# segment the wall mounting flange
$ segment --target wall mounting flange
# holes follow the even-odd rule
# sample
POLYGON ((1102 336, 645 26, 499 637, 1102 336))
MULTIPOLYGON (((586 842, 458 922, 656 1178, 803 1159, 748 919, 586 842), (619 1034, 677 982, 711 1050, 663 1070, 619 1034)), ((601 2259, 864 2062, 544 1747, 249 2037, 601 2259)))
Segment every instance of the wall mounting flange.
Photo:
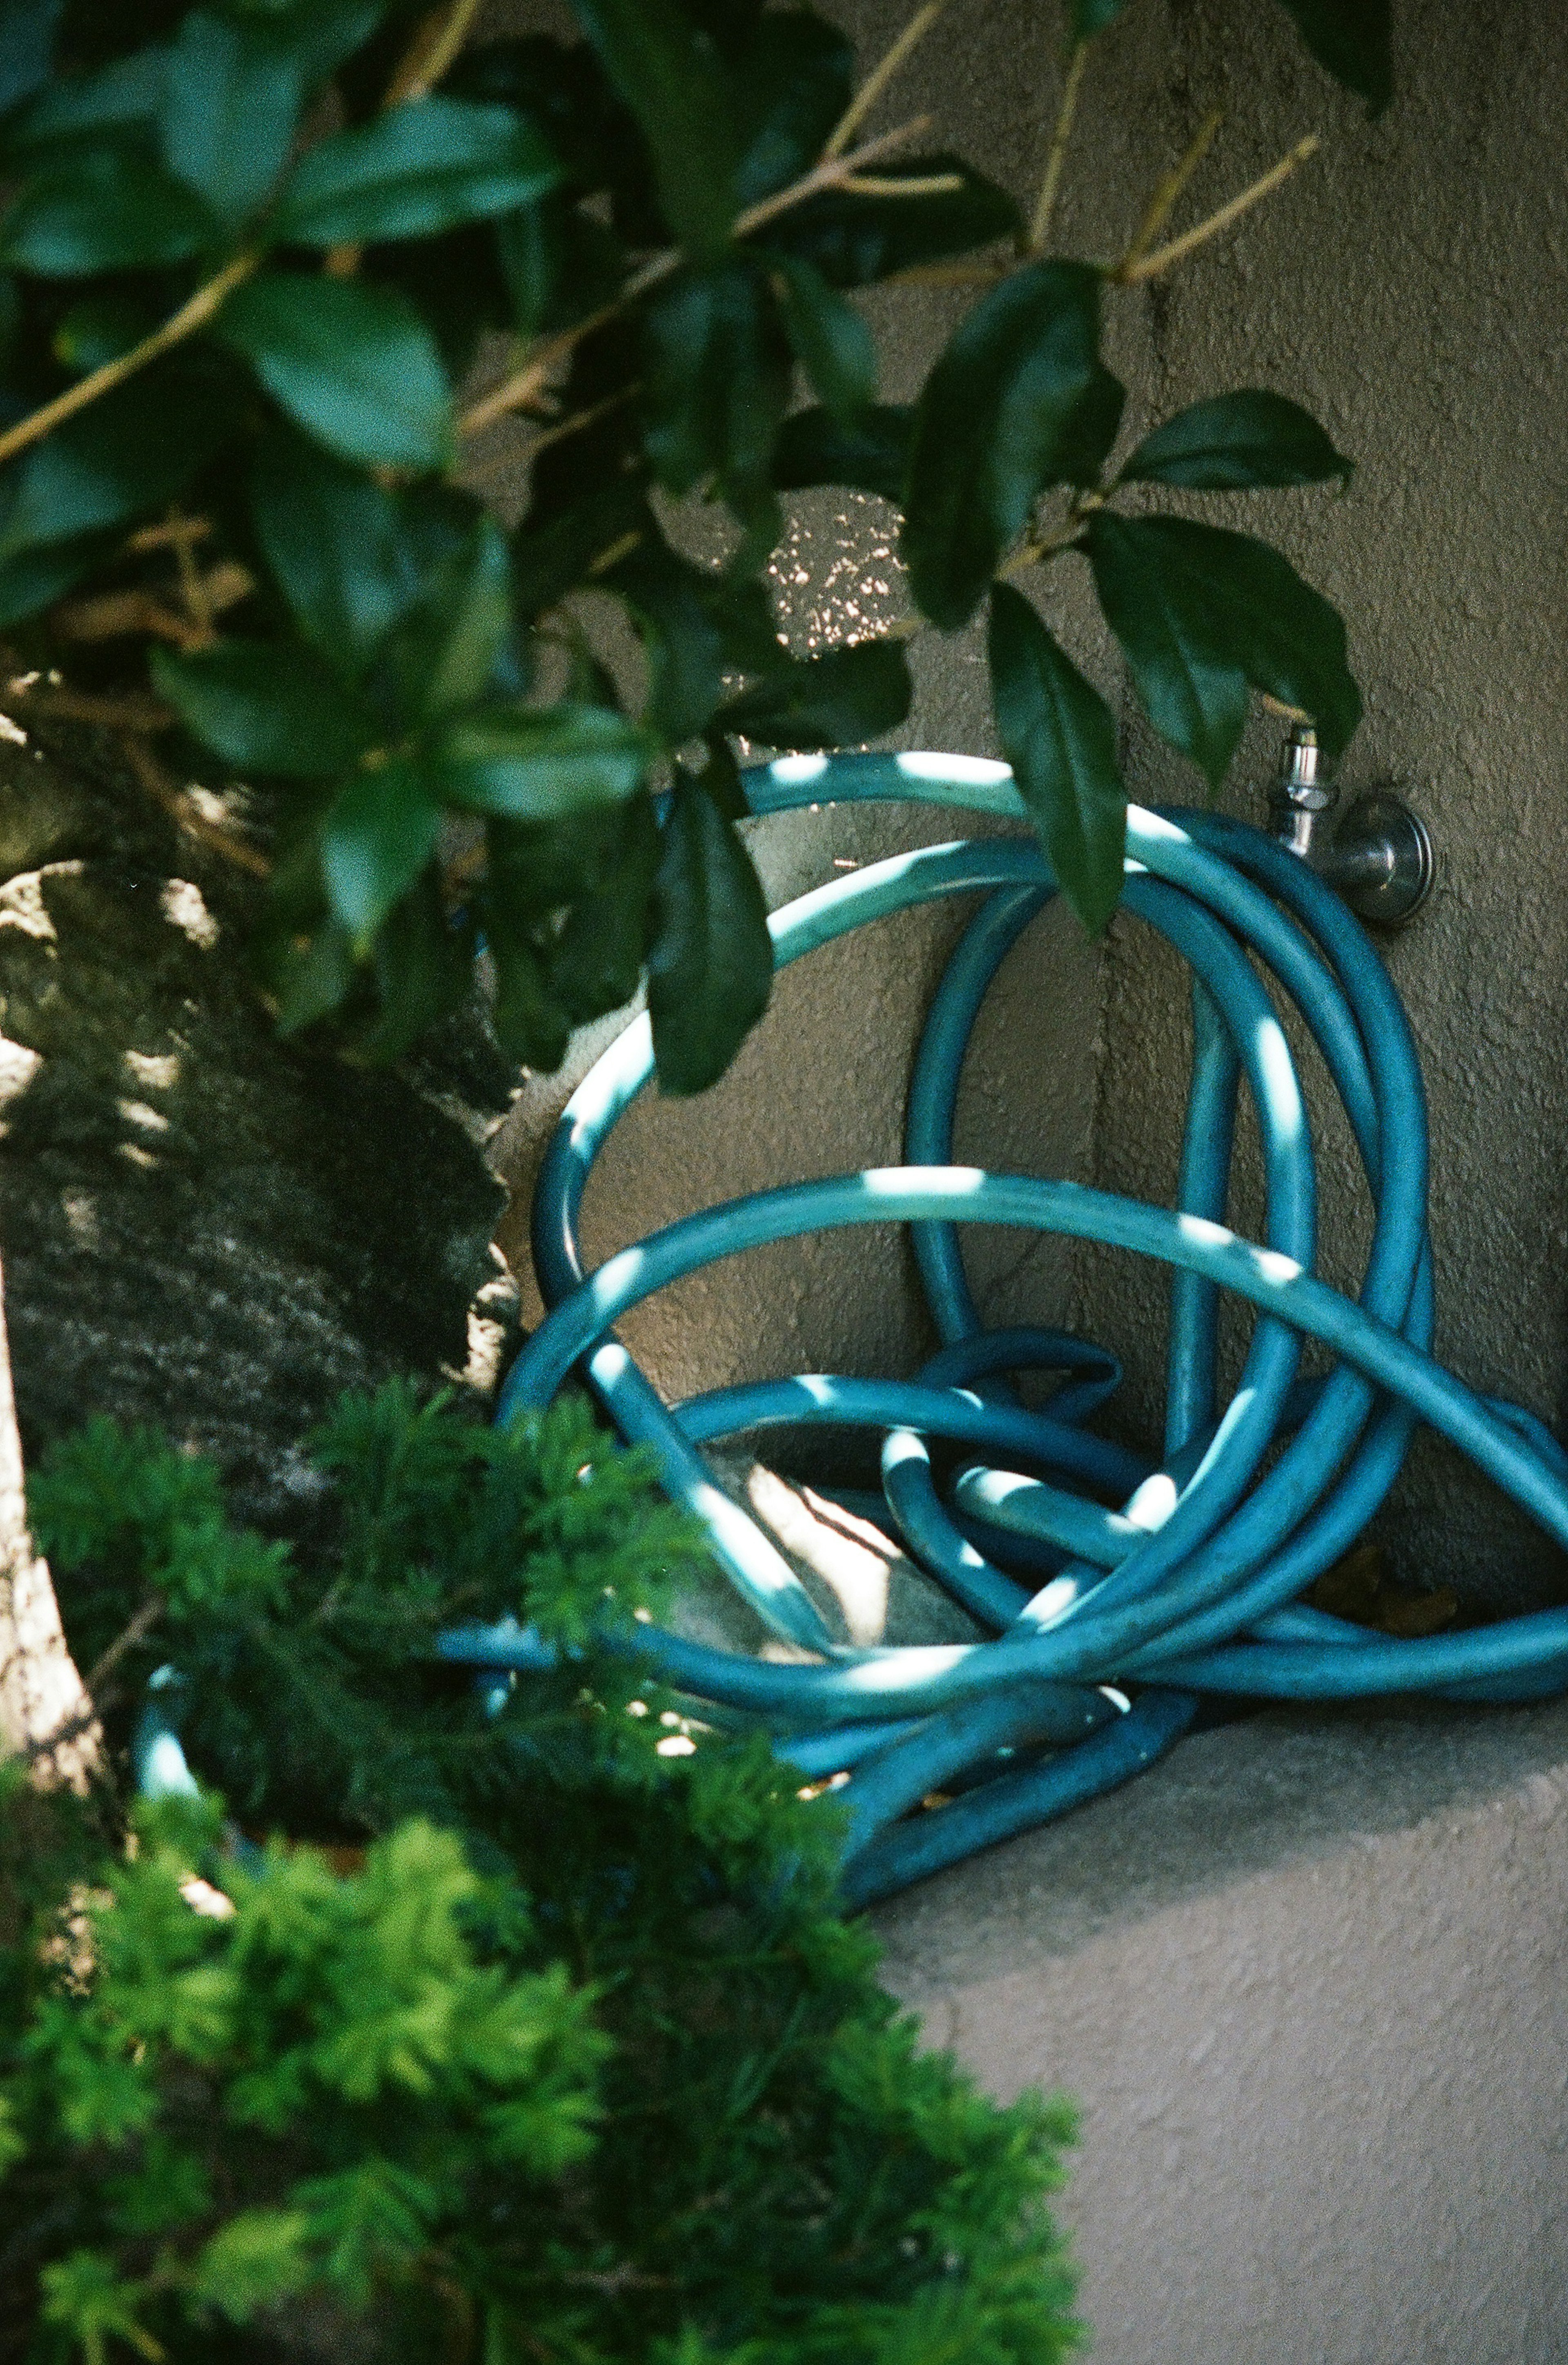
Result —
POLYGON ((1389 928, 1406 925, 1428 899, 1435 876, 1435 853, 1430 834, 1423 819, 1388 789, 1363 791, 1339 812, 1338 789, 1319 776, 1317 737, 1309 724, 1295 723, 1285 739, 1279 775, 1269 798, 1274 836, 1333 887, 1363 923, 1389 928))

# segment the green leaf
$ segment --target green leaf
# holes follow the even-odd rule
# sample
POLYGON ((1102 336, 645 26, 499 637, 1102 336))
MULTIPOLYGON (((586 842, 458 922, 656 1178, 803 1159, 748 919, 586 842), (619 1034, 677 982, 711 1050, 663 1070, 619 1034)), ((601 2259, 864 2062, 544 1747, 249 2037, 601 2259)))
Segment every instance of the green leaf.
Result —
POLYGON ((162 507, 220 445, 230 427, 219 390, 173 362, 129 380, 65 422, 20 457, 0 478, 0 559, 123 523, 139 513, 162 507))
POLYGON ((105 544, 98 537, 29 550, 9 559, 0 560, 0 630, 33 615, 61 598, 89 570, 104 553, 105 544))
POLYGON ((768 745, 797 750, 812 750, 860 744, 897 727, 907 716, 912 693, 905 646, 901 641, 869 640, 798 662, 722 708, 716 719, 722 730, 768 745))
POLYGON ((982 596, 1000 558, 1025 526, 1041 490, 1078 471, 1081 454, 1072 435, 1080 408, 1097 384, 1100 275, 1087 265, 1049 260, 1020 269, 986 295, 961 323, 930 374, 917 408, 902 544, 919 607, 932 621, 949 631, 966 623, 982 596))
POLYGON ((473 810, 521 821, 554 820, 584 809, 622 801, 640 787, 653 751, 644 733, 628 718, 603 708, 561 705, 546 710, 493 708, 459 720, 446 732, 432 758, 431 774, 447 801, 473 810))
POLYGON ((442 812, 421 770, 408 760, 396 759, 355 775, 334 801, 321 825, 321 869, 332 913, 361 948, 366 947, 393 907, 408 893, 437 848, 442 812))
POLYGON ((238 224, 266 197, 287 161, 303 97, 304 77, 300 63, 263 30, 198 9, 185 17, 171 48, 158 124, 163 158, 171 173, 227 223, 238 224))
POLYGON ((332 134, 305 154, 286 186, 272 226, 278 240, 317 246, 425 237, 532 203, 561 180, 561 166, 539 130, 508 109, 431 95, 378 115, 369 125, 332 134))
POLYGON ((748 523, 762 500, 771 500, 770 465, 774 442, 789 397, 790 364, 765 281, 751 263, 736 260, 710 269, 682 272, 649 308, 644 328, 644 447, 659 483, 678 497, 710 477, 736 515, 748 523))
POLYGON ((987 652, 1001 745, 1061 889, 1091 936, 1102 933, 1122 891, 1126 799, 1117 766, 1115 721, 1104 701, 1062 651, 1025 597, 1000 581, 991 592, 987 652))
POLYGON ((303 645, 232 640, 188 656, 155 649, 150 660, 154 685, 194 734, 238 771, 296 778, 329 777, 356 759, 371 740, 372 726, 318 658, 303 645))
POLYGON ((274 270, 245 283, 230 297, 218 319, 218 334, 246 360, 273 398, 308 433, 340 457, 368 465, 428 470, 444 465, 453 447, 450 393, 438 352, 420 316, 406 299, 391 288, 319 275, 309 276, 274 270))
POLYGON ((1096 361, 1086 391, 1064 426, 1057 460, 1062 482, 1081 489, 1098 487, 1103 466, 1118 432, 1126 400, 1126 387, 1102 364, 1096 361))
POLYGON ((1375 117, 1388 106, 1393 94, 1390 0, 1282 0, 1309 51, 1331 76, 1365 101, 1370 114, 1375 117))
POLYGON ((651 727, 674 747, 703 730, 723 698, 726 675, 763 670, 780 662, 782 652, 762 586, 717 574, 680 558, 653 536, 601 579, 624 599, 644 638, 648 665, 646 715, 651 727))
POLYGON ((6 112, 49 83, 51 75, 54 38, 63 0, 5 0, 0 8, 0 114, 6 112))
POLYGON ((549 988, 576 1026, 628 1003, 638 988, 647 948, 654 884, 661 857, 661 841, 649 799, 638 797, 626 807, 622 846, 602 884, 573 903, 550 958, 549 988))
POLYGON ((781 491, 822 485, 842 485, 876 494, 895 504, 902 504, 914 417, 913 406, 871 405, 845 425, 837 424, 824 409, 812 408, 797 412, 785 421, 774 447, 773 481, 781 491))
POLYGON ((783 286, 782 315, 790 344, 825 408, 841 425, 848 426, 873 402, 877 389, 878 360, 874 338, 867 322, 845 297, 830 286, 812 264, 800 258, 779 256, 777 268, 783 286))
POLYGON ((151 47, 118 59, 95 73, 62 75, 47 85, 4 130, 3 149, 8 162, 69 151, 84 140, 151 124, 160 106, 167 62, 167 50, 151 47))
POLYGON ((363 669, 418 595, 419 582, 409 563, 402 516, 396 496, 280 424, 259 445, 250 476, 251 511, 262 550, 303 634, 337 670, 352 675, 363 669))
POLYGON ((736 96, 742 153, 734 182, 737 203, 745 207, 793 183, 821 156, 825 141, 849 104, 854 81, 854 50, 840 29, 804 9, 763 15, 730 68, 736 96))
POLYGON ((339 922, 328 920, 307 931, 292 927, 262 945, 263 975, 276 1001, 276 1021, 280 1034, 286 1037, 298 1033, 341 1008, 355 984, 356 969, 351 935, 339 922))
POLYGON ((1355 465, 1337 451, 1327 432, 1305 409, 1290 399, 1266 390, 1240 390, 1191 406, 1155 428, 1138 445, 1121 472, 1123 480, 1157 482, 1187 489, 1224 490, 1309 484, 1337 477, 1348 485, 1355 465))
POLYGON ((678 241, 700 261, 712 261, 727 243, 736 205, 736 178, 739 163, 735 100, 712 42, 694 23, 678 0, 572 0, 574 12, 596 49, 612 83, 637 119, 651 152, 661 207, 678 241))
POLYGON ((588 576, 588 569, 633 532, 655 538, 657 530, 649 515, 641 487, 629 476, 611 476, 555 515, 540 521, 532 515, 512 540, 512 579, 519 615, 528 620, 543 613, 588 576))
POLYGON ((493 232, 517 330, 527 336, 566 328, 612 301, 628 274, 625 248, 610 229, 582 211, 566 196, 557 193, 498 220, 493 232))
POLYGON ((979 251, 1017 237, 1024 227, 1014 199, 958 156, 944 152, 930 156, 891 161, 878 166, 878 178, 917 180, 951 175, 960 184, 955 190, 904 197, 824 193, 791 209, 767 226, 769 245, 812 262, 830 284, 842 288, 868 285, 919 264, 979 251))
POLYGON ((353 1047, 358 1058, 378 1063, 407 1057, 433 1026, 461 1005, 473 990, 477 933, 471 917, 455 925, 446 916, 438 870, 431 865, 389 912, 375 938, 373 957, 377 1008, 372 1024, 356 1031, 353 1047))
POLYGON ((84 375, 129 351, 160 325, 161 315, 140 296, 123 288, 86 297, 70 308, 55 328, 50 348, 62 365, 76 375, 84 375))
POLYGON ((480 514, 461 542, 442 560, 393 651, 395 669, 402 683, 405 710, 421 719, 436 717, 473 703, 490 686, 497 663, 512 628, 509 553, 499 527, 488 514, 480 514))
POLYGON ((648 1003, 660 1088, 682 1096, 705 1090, 725 1071, 747 1033, 764 1013, 771 992, 773 956, 763 892, 748 854, 736 835, 702 790, 683 774, 677 778, 664 830, 664 850, 655 887, 655 933, 648 957, 648 1003))
POLYGON ((1101 604, 1127 659, 1135 688, 1157 731, 1200 767, 1215 790, 1223 779, 1246 719, 1249 685, 1312 715, 1330 762, 1338 758, 1361 719, 1361 697, 1348 667, 1344 625, 1334 608, 1300 578, 1280 554, 1252 538, 1173 518, 1127 519, 1100 511, 1089 522, 1086 543, 1101 604))
POLYGON ((26 183, 0 225, 0 261, 43 276, 68 278, 112 269, 173 264, 196 254, 215 241, 215 223, 205 207, 153 162, 131 150, 106 143, 49 164, 26 183))
POLYGON ((539 952, 528 936, 510 932, 491 916, 487 941, 496 975, 496 992, 491 1013, 492 1026, 502 1053, 537 1072, 552 1073, 560 1066, 570 1040, 573 1022, 550 990, 539 952))

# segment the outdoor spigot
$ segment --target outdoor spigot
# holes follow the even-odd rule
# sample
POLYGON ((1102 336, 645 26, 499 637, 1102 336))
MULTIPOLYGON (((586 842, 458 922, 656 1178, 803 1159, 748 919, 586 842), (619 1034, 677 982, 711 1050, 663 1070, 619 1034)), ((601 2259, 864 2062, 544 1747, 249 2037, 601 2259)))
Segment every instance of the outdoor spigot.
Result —
POLYGON ((1275 840, 1310 865, 1363 922, 1388 928, 1409 922, 1428 896, 1435 874, 1435 855, 1429 832, 1421 818, 1390 790, 1373 790, 1358 796, 1340 813, 1338 789, 1320 775, 1317 737, 1310 723, 1294 723, 1285 739, 1279 775, 1269 795, 1275 840))

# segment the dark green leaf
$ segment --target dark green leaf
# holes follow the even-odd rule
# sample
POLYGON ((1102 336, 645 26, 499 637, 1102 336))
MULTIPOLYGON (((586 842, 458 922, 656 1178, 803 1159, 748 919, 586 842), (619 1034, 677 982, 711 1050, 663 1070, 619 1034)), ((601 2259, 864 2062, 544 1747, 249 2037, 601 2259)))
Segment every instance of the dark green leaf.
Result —
POLYGON ((321 828, 321 868, 331 908, 358 947, 366 947, 391 909, 408 893, 435 851, 441 826, 441 810, 419 768, 409 762, 398 759, 354 775, 330 808, 321 828))
POLYGON ((218 318, 218 331, 245 359, 279 406, 318 441, 342 458, 368 465, 420 469, 442 467, 451 454, 452 428, 449 389, 438 353, 420 315, 405 298, 389 289, 331 277, 270 271, 242 286, 230 297, 218 318))
POLYGON ((304 635, 337 670, 360 672, 407 611, 420 587, 409 560, 398 499, 363 474, 329 456, 302 436, 280 426, 262 441, 250 478, 252 515, 269 566, 304 635))
POLYGON ((753 264, 738 259, 709 269, 683 272, 648 309, 644 335, 645 448, 658 481, 677 496, 711 478, 742 521, 749 523, 762 500, 771 500, 770 468, 773 443, 789 400, 790 363, 766 283, 753 264))
POLYGON ((454 96, 517 109, 539 127, 564 165, 571 189, 578 195, 603 188, 613 174, 614 148, 636 137, 622 106, 609 88, 592 50, 583 44, 566 45, 543 35, 473 43, 463 50, 444 85, 454 96))
POLYGON ((1071 28, 1074 40, 1091 39, 1120 17, 1127 0, 1071 0, 1071 28))
POLYGON ((201 9, 185 17, 171 50, 159 118, 162 156, 171 173, 229 224, 240 222, 266 197, 287 160, 305 89, 300 63, 261 28, 241 24, 201 9))
POLYGON ((487 867, 478 894, 486 930, 491 937, 525 931, 532 941, 547 948, 561 912, 584 898, 598 893, 612 874, 623 847, 625 822, 632 800, 580 808, 540 821, 517 821, 492 815, 485 823, 487 867))
POLYGON ((774 447, 773 481, 782 490, 822 485, 843 485, 879 495, 895 504, 902 504, 914 417, 913 406, 871 405, 850 423, 841 426, 824 409, 813 408, 798 412, 786 420, 774 447))
POLYGON ((649 800, 639 796, 625 808, 622 845, 601 886, 573 903, 550 958, 549 987, 575 1025, 582 1025, 629 1002, 638 988, 647 947, 654 883, 661 856, 661 841, 649 800))
POLYGON ((445 917, 438 873, 429 866, 411 890, 392 907, 375 937, 373 958, 377 1005, 375 1021, 356 1035, 354 1048, 361 1059, 382 1063, 399 1059, 412 1051, 432 1026, 459 1007, 472 990, 476 934, 471 923, 455 925, 445 917))
POLYGON ((620 713, 599 708, 562 705, 547 710, 494 708, 457 721, 445 734, 432 760, 431 773, 446 801, 473 810, 522 821, 543 821, 626 800, 641 784, 653 751, 639 726, 620 713))
POLYGON ((1097 386, 1100 275, 1087 265, 1050 260, 1020 269, 982 297, 954 334, 926 382, 916 413, 902 544, 917 600, 924 614, 947 630, 962 625, 973 612, 1001 557, 1024 528, 1043 488, 1078 473, 1081 460, 1080 409, 1097 386))
POLYGON ((1361 700, 1347 664, 1344 625, 1334 608, 1298 577, 1280 554, 1249 537, 1172 518, 1126 519, 1100 511, 1089 523, 1087 544, 1101 604, 1126 657, 1135 687, 1157 731, 1196 763, 1217 790, 1246 720, 1249 685, 1312 715, 1330 761, 1337 759, 1359 722, 1361 700))
POLYGON ((47 84, 51 76, 54 37, 62 8, 62 0, 5 0, 0 8, 0 115, 47 84))
POLYGON ((717 732, 706 735, 708 760, 700 777, 700 785, 726 820, 738 821, 749 817, 750 810, 736 759, 726 739, 717 732))
POLYGON ((1309 484, 1337 477, 1348 484, 1355 465, 1338 452, 1322 426, 1304 409, 1286 398, 1264 390, 1241 390, 1191 406, 1153 430, 1138 445, 1121 472, 1124 480, 1154 482, 1195 490, 1224 490, 1309 484))
POLYGON ((290 177, 273 221, 274 235, 285 241, 326 246, 346 241, 381 241, 424 237, 529 204, 555 185, 562 171, 543 136, 527 121, 507 109, 431 95, 382 113, 369 125, 335 133, 307 152, 290 177))
POLYGON ((550 991, 540 953, 528 936, 505 930, 492 913, 487 943, 495 968, 496 990, 490 1022, 502 1053, 537 1072, 554 1072, 560 1065, 570 1039, 573 1026, 567 1012, 550 991))
POLYGON ((734 213, 738 153, 735 103, 712 41, 695 26, 678 0, 571 0, 575 13, 602 60, 610 78, 639 122, 652 155, 661 206, 678 241, 700 260, 711 260, 726 244, 734 213))
POLYGON ((907 197, 825 193, 791 209, 767 226, 768 243, 812 263, 831 284, 843 288, 868 285, 919 264, 977 251, 1016 237, 1024 227, 1014 199, 958 157, 946 152, 878 165, 879 178, 922 180, 936 176, 956 176, 962 185, 953 191, 907 197))
POLYGON ((1062 481, 1081 489, 1096 487, 1119 428, 1126 400, 1126 387, 1103 364, 1096 362, 1084 394, 1064 426, 1057 461, 1062 481))
POLYGON ((531 518, 512 540, 512 575, 518 614, 527 620, 543 613, 587 576, 588 569, 631 533, 657 535, 639 486, 631 476, 612 476, 585 493, 579 501, 543 521, 531 518))
POLYGON ((33 549, 0 562, 0 630, 38 613, 69 590, 103 554, 105 545, 97 537, 33 549))
POLYGON ((407 713, 425 720, 447 714, 477 700, 488 687, 512 624, 509 556, 505 541, 493 518, 482 514, 437 567, 416 612, 399 634, 392 655, 407 713))
POLYGON ((3 148, 8 162, 68 151, 85 139, 151 123, 161 102, 168 52, 151 47, 117 60, 96 73, 60 76, 46 87, 5 128, 3 148))
POLYGON ((799 750, 815 750, 860 744, 897 727, 907 717, 912 693, 905 646, 901 641, 869 640, 798 662, 722 708, 716 720, 722 730, 767 745, 799 750))
POLYGON ((131 149, 105 144, 47 165, 26 184, 0 226, 0 260, 43 276, 70 277, 112 269, 175 263, 198 253, 215 239, 214 219, 196 197, 149 159, 131 149))
POLYGON ((626 600, 644 639, 648 662, 647 720, 669 745, 677 746, 703 729, 724 696, 725 675, 763 670, 779 662, 783 655, 761 585, 715 574, 684 560, 651 536, 604 577, 605 585, 626 600))
POLYGON ((735 179, 736 202, 747 207, 795 182, 820 158, 826 140, 848 106, 853 87, 854 50, 842 32, 806 9, 790 9, 762 16, 730 65, 737 99, 742 154, 735 179))
POLYGON ((330 777, 354 760, 369 743, 370 725, 320 662, 303 645, 232 640, 188 656, 156 650, 150 660, 155 685, 193 734, 239 771, 297 778, 330 777))
POLYGON ((1123 879, 1126 801, 1117 765, 1115 722, 1104 701, 1066 656, 1024 596, 1005 583, 995 584, 991 594, 988 654, 1000 742, 1059 885, 1090 934, 1101 934, 1119 898, 1123 879))
POLYGON ((848 426, 873 402, 877 389, 878 358, 874 338, 867 322, 847 300, 829 285, 812 264, 801 259, 780 255, 777 264, 783 288, 782 313, 790 344, 826 409, 844 426, 848 426))
POLYGON ((133 348, 158 326, 161 317, 143 297, 123 289, 90 297, 71 308, 55 330, 50 344, 56 359, 74 375, 86 375, 133 348))
POLYGON ((1393 87, 1390 0, 1282 0, 1310 52, 1330 75, 1364 100, 1372 116, 1383 112, 1392 97, 1393 87))
POLYGON ((683 775, 677 779, 664 832, 664 848, 655 889, 655 932, 648 958, 648 1003, 660 1085, 669 1094, 690 1094, 706 1089, 724 1072, 747 1033, 766 1010, 771 989, 773 957, 763 891, 745 847, 701 789, 683 775))
POLYGON ((218 390, 174 361, 131 379, 67 421, 28 450, 0 479, 0 557, 106 529, 166 503, 218 447, 230 425, 218 390))
POLYGON ((276 1000, 276 1025, 285 1037, 297 1033, 340 1008, 353 986, 355 975, 353 944, 347 930, 337 921, 325 920, 308 930, 290 929, 264 946, 263 973, 276 1000))
POLYGON ((626 251, 612 230, 557 194, 498 220, 493 231, 512 308, 513 325, 526 335, 561 330, 610 303, 618 293, 627 274, 626 251))

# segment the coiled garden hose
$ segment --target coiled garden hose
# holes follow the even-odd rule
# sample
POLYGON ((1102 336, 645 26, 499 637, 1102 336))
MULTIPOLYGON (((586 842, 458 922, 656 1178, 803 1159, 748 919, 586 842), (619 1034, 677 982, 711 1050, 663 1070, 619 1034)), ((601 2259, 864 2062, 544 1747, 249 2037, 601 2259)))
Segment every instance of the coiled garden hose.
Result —
MULTIPOLYGON (((1130 813, 1126 905, 1170 941, 1193 971, 1195 1051, 1176 1210, 1068 1182, 984 1172, 951 1163, 955 1106, 965 1047, 1002 958, 1056 890, 1034 837, 984 837, 894 856, 800 897, 770 922, 779 967, 864 924, 950 893, 985 895, 939 986, 915 1062, 902 1167, 790 1185, 693 1214, 584 1272, 578 1212, 597 1153, 654 1069, 649 1020, 630 1024, 573 1095, 554 1135, 533 1200, 533 1257, 549 1316, 510 1369, 498 1418, 544 1406, 579 1367, 622 1437, 651 1448, 670 1495, 700 1516, 728 1579, 774 1633, 813 1657, 775 1664, 642 1627, 634 1645, 668 1683, 728 1721, 756 1721, 805 1780, 846 1775, 846 1897, 867 1901, 1102 1793, 1149 1764, 1191 1725, 1202 1695, 1333 1699, 1394 1692, 1515 1701, 1568 1689, 1568 1608, 1423 1640, 1393 1640, 1306 1607, 1299 1597, 1358 1537, 1393 1484, 1417 1418, 1442 1431, 1557 1540, 1568 1545, 1568 1454, 1530 1414, 1479 1396, 1433 1361, 1425 1101, 1409 1025, 1376 952, 1341 902, 1300 862, 1250 826, 1210 813, 1130 813), (767 1243, 843 1225, 908 1223, 940 1351, 912 1381, 810 1374, 723 1389, 667 1408, 613 1332, 628 1310, 680 1276, 767 1243), (992 1639, 941 1647, 846 1648, 771 1541, 712 1481, 700 1447, 743 1430, 812 1424, 881 1434, 885 1525, 992 1639), (1129 1250, 1171 1273, 1164 1456, 1154 1468, 1085 1426, 1119 1376, 1104 1351, 1044 1328, 985 1329, 967 1283, 957 1227, 970 1221, 1050 1232, 1129 1250), (1370 1253, 1355 1299, 1316 1279, 1316 1182, 1307 1114, 1283 1026, 1254 962, 1301 1014, 1347 1111, 1376 1215, 1370 1253), (1249 1243, 1223 1226, 1241 1079, 1256 1110, 1267 1187, 1263 1240, 1249 1243), (1217 1314, 1223 1290, 1258 1308, 1244 1370, 1226 1403, 1218 1401, 1217 1314), (934 1439, 973 1454, 944 1501, 927 1448, 934 1439), (1026 1370, 1060 1377, 1041 1411, 1025 1407, 1011 1383, 1026 1370), (1335 1358, 1327 1378, 1297 1376, 1305 1338, 1335 1358), (958 1785, 950 1804, 911 1817, 928 1793, 958 1785)), ((891 798, 1026 818, 1005 766, 951 756, 790 757, 745 776, 753 813, 891 798)), ((538 1639, 510 1623, 445 1635, 447 1657, 491 1672, 539 1664, 538 1639)))

